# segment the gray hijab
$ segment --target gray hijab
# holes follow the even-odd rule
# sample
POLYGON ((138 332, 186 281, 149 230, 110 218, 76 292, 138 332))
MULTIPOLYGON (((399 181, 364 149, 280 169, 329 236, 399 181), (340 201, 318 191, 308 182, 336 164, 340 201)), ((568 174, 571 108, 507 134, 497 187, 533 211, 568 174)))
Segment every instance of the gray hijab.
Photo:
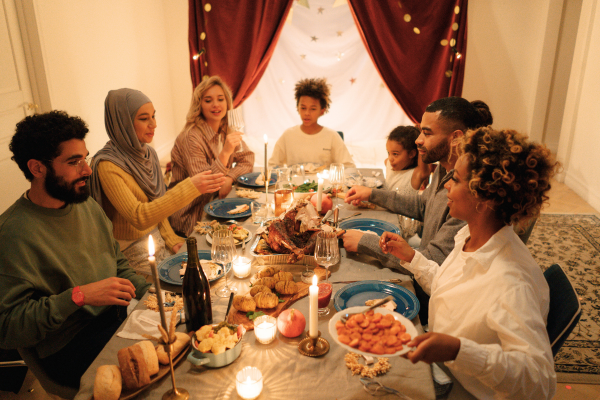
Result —
POLYGON ((110 139, 102 149, 95 154, 92 164, 91 188, 92 196, 102 207, 102 189, 96 165, 101 161, 110 161, 132 176, 151 202, 165 194, 166 190, 162 173, 156 151, 145 143, 140 143, 135 131, 133 122, 138 109, 143 105, 152 102, 149 98, 141 92, 136 90, 123 88, 116 90, 109 91, 105 101, 105 125, 107 133, 110 139))

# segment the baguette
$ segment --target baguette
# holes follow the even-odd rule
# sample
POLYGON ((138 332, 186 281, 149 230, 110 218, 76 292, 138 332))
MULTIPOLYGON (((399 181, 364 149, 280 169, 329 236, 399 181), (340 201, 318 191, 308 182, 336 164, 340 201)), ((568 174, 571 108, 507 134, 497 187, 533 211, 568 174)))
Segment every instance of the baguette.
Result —
MULTIPOLYGON (((181 332, 175 332, 176 340, 173 344, 173 350, 172 355, 173 359, 185 348, 190 341, 190 336, 185 333, 181 332)), ((169 357, 162 344, 159 344, 156 349, 157 356, 160 363, 164 365, 169 365, 169 357)))
POLYGON ((129 347, 121 349, 117 354, 122 377, 123 385, 128 389, 137 389, 150 383, 150 377, 146 363, 144 358, 144 354, 140 346, 133 345, 129 347))
POLYGON ((148 370, 149 375, 153 375, 158 373, 159 369, 159 365, 157 356, 155 348, 153 343, 147 340, 136 343, 135 345, 140 347, 143 351, 144 357, 148 370))
POLYGON ((93 400, 118 400, 120 396, 122 387, 122 379, 120 370, 117 365, 103 365, 97 368, 94 384, 93 395, 93 400))

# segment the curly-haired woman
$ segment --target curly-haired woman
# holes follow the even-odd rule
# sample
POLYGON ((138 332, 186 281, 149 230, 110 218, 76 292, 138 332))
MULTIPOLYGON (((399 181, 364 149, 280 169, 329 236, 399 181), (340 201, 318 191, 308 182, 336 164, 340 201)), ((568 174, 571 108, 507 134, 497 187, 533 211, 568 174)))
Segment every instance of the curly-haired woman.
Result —
POLYGON ((552 398, 556 388, 556 378, 546 324, 549 307, 549 289, 541 270, 511 226, 538 216, 550 188, 550 180, 557 168, 548 148, 528 141, 525 136, 511 130, 497 131, 488 127, 467 132, 461 147, 461 155, 456 164, 452 179, 446 183, 450 216, 468 222, 455 237, 456 246, 440 267, 413 250, 397 235, 384 232, 380 244, 382 249, 411 264, 407 266, 423 288, 431 294, 429 306, 429 333, 414 338, 408 345, 417 347, 406 356, 412 361, 444 362, 464 387, 478 398, 552 398))
POLYGON ((278 140, 274 148, 272 156, 269 161, 269 166, 279 166, 306 163, 311 163, 328 166, 332 163, 342 163, 347 167, 355 167, 352 157, 338 133, 331 129, 318 125, 318 119, 328 111, 331 103, 329 86, 324 78, 315 78, 313 79, 303 79, 296 83, 295 90, 295 97, 298 111, 302 120, 302 124, 287 129, 278 140))
MULTIPOLYGON (((173 187, 183 180, 200 172, 210 170, 214 173, 221 173, 225 175, 225 182, 218 191, 219 198, 224 198, 231 191, 233 182, 240 176, 246 173, 252 172, 254 161, 254 153, 248 150, 248 146, 244 142, 243 147, 244 151, 236 151, 243 142, 241 133, 228 130, 227 111, 233 108, 233 104, 231 92, 225 82, 218 76, 213 76, 202 81, 194 90, 191 104, 186 119, 186 124, 182 132, 178 135, 171 153, 172 169, 172 181, 169 188, 173 187)), ((206 194, 195 199, 188 205, 175 213, 169 218, 173 229, 187 236, 191 234, 196 223, 202 218, 203 208, 212 198, 212 194, 206 194)))

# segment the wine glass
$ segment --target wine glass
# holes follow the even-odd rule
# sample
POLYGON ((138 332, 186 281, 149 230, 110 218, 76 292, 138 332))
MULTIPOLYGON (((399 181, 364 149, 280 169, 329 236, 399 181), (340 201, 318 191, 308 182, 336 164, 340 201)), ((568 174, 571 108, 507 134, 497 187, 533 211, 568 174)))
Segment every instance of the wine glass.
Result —
MULTIPOLYGON (((242 115, 242 112, 240 108, 235 109, 229 110, 228 109, 227 114, 228 125, 231 130, 235 132, 237 131, 241 131, 245 126, 242 115)), ((243 152, 243 146, 240 141, 240 149, 236 152, 243 152)))
POLYGON ((211 257, 214 262, 222 264, 225 277, 225 286, 216 290, 216 295, 220 297, 229 297, 230 293, 236 293, 238 288, 228 286, 227 277, 227 271, 226 266, 233 261, 234 256, 236 253, 232 230, 226 229, 213 231, 213 241, 211 251, 211 257))
POLYGON ((326 268, 326 279, 325 283, 319 284, 319 293, 318 297, 319 307, 319 315, 322 316, 329 314, 330 310, 327 306, 330 300, 332 292, 332 286, 329 282, 329 275, 328 268, 332 265, 336 264, 340 259, 338 240, 337 234, 334 232, 327 232, 323 231, 318 233, 314 255, 316 263, 326 268))
POLYGON ((344 165, 341 163, 331 163, 329 171, 329 178, 331 185, 332 183, 332 188, 334 196, 334 203, 336 202, 338 189, 342 189, 341 188, 344 182, 345 175, 344 174, 344 165))

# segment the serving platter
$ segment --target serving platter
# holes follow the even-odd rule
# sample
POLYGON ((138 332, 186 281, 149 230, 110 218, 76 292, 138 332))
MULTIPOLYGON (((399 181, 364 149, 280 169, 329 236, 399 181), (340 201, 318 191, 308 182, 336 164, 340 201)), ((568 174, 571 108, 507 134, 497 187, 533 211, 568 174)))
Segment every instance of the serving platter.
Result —
POLYGON ((249 217, 252 214, 251 209, 251 204, 254 203, 257 205, 258 203, 250 199, 242 198, 227 198, 223 199, 215 200, 205 205, 204 212, 213 217, 218 218, 236 219, 249 217), (245 211, 240 213, 234 214, 230 214, 227 212, 234 209, 238 206, 243 204, 247 204, 249 208, 245 211))
MULTIPOLYGON (((181 263, 188 260, 188 252, 181 252, 166 258, 158 265, 157 269, 160 280, 167 283, 175 285, 182 285, 183 279, 180 275, 179 271, 181 268, 181 263)), ((200 260, 212 260, 211 253, 210 251, 202 250, 198 250, 198 256, 200 260)), ((209 280, 210 283, 217 280, 224 276, 221 268, 221 272, 215 277, 209 280)), ((228 263, 226 268, 228 274, 232 267, 232 263, 228 263)))
POLYGON ((396 312, 408 319, 412 319, 417 316, 421 305, 415 295, 407 289, 389 282, 373 280, 368 280, 349 284, 343 287, 335 293, 334 300, 334 306, 337 311, 341 311, 351 307, 364 306, 367 300, 373 300, 382 299, 391 295, 397 305, 396 312))
MULTIPOLYGON (((252 187, 265 187, 264 183, 262 184, 256 184, 256 180, 261 173, 259 172, 251 172, 253 173, 248 173, 241 176, 237 178, 237 182, 244 185, 252 187)), ((273 185, 277 182, 277 177, 276 173, 272 172, 270 176, 269 186, 273 185)))
POLYGON ((381 236, 385 231, 400 234, 400 230, 397 226, 385 221, 375 219, 367 218, 353 218, 339 223, 338 228, 345 230, 352 229, 364 231, 374 232, 381 236))
MULTIPOLYGON (((341 346, 347 350, 361 355, 379 357, 388 357, 399 356, 408 352, 413 348, 404 345, 403 349, 391 354, 377 354, 361 351, 355 348, 340 342, 338 338, 337 330, 335 326, 337 321, 339 321, 344 314, 349 313, 358 313, 366 311, 369 307, 365 306, 359 307, 351 307, 345 310, 339 312, 333 315, 329 322, 329 332, 332 338, 341 346)), ((383 315, 392 314, 395 320, 400 321, 406 328, 406 332, 410 334, 412 339, 419 335, 413 323, 408 319, 398 313, 382 308, 376 308, 374 311, 383 315)))

